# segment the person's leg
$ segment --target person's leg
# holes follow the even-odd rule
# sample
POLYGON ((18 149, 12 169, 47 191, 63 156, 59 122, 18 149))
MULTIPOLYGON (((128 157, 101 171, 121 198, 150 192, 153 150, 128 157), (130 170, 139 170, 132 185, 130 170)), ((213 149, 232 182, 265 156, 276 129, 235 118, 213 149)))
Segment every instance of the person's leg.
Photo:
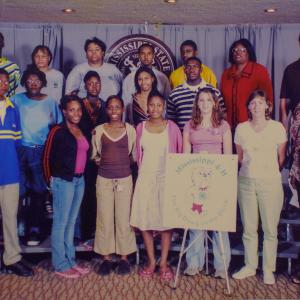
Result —
POLYGON ((67 270, 72 267, 69 262, 66 256, 65 239, 65 233, 71 208, 74 195, 74 186, 73 182, 69 182, 64 180, 60 178, 54 177, 52 182, 53 204, 53 220, 51 237, 52 253, 52 261, 55 271, 62 272, 67 270))
POLYGON ((171 243, 172 235, 172 230, 161 231, 161 250, 160 269, 163 270, 164 270, 168 268, 168 256, 171 243))
POLYGON ((108 179, 98 176, 96 185, 97 203, 97 210, 96 231, 95 236, 94 251, 104 256, 104 259, 111 259, 109 254, 115 253, 115 226, 114 222, 115 218, 114 211, 114 205, 115 201, 114 196, 114 188, 112 179, 108 179))
POLYGON ((3 231, 4 243, 4 248, 3 261, 5 265, 11 265, 21 260, 20 250, 19 242, 17 234, 17 216, 19 197, 19 183, 0 186, 0 203, 2 214, 3 231))
POLYGON ((245 265, 250 267, 252 270, 256 270, 258 265, 258 232, 257 234, 258 226, 258 205, 256 193, 256 187, 255 180, 243 177, 240 176, 238 184, 238 198, 243 226, 243 240, 245 255, 245 265))
POLYGON ((187 250, 186 254, 187 268, 185 271, 186 274, 191 275, 195 275, 200 272, 199 271, 203 269, 204 264, 205 260, 205 252, 204 241, 205 231, 201 230, 189 230, 189 246, 192 242, 193 243, 191 247, 187 250), (193 240, 197 239, 195 242, 193 240))
POLYGON ((73 267, 76 263, 75 258, 74 235, 74 231, 76 219, 78 215, 84 191, 84 185, 85 187, 83 175, 82 177, 78 178, 74 177, 73 180, 74 192, 72 201, 68 218, 65 232, 64 236, 66 256, 70 266, 73 267))
POLYGON ((277 247, 278 243, 277 236, 277 229, 280 217, 281 210, 283 205, 283 190, 281 181, 281 177, 277 179, 267 180, 260 180, 258 184, 258 194, 259 208, 264 235, 263 248, 263 269, 265 273, 265 271, 274 272, 276 268, 277 247))
POLYGON ((116 253, 121 255, 125 260, 127 255, 136 251, 136 243, 135 234, 129 223, 130 217, 131 204, 132 194, 132 177, 130 176, 125 178, 119 179, 115 181, 115 215, 116 237, 116 253))
POLYGON ((145 246, 146 252, 147 252, 148 262, 148 269, 153 270, 155 269, 156 263, 154 247, 153 236, 153 231, 149 231, 141 231, 145 246))
POLYGON ((227 232, 220 232, 223 244, 224 250, 224 256, 226 267, 226 271, 224 268, 224 264, 223 259, 221 253, 221 247, 219 235, 219 232, 214 231, 213 234, 213 247, 214 261, 215 275, 220 277, 225 278, 225 273, 229 266, 231 258, 231 251, 230 246, 229 237, 227 232))
POLYGON ((44 178, 42 162, 43 151, 43 147, 37 147, 30 150, 30 154, 28 158, 29 167, 31 171, 31 179, 30 186, 32 191, 31 196, 32 208, 31 206, 32 214, 31 219, 31 224, 34 229, 40 236, 40 238, 45 236, 46 230, 45 225, 46 227, 45 216, 45 202, 47 198, 47 186, 44 178))

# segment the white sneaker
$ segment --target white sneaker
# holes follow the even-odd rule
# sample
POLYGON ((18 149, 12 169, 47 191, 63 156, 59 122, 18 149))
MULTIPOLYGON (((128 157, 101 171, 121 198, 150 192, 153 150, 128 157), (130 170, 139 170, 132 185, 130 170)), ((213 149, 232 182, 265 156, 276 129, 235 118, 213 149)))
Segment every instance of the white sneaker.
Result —
POLYGON ((264 271, 263 276, 263 280, 264 284, 271 285, 275 284, 275 279, 274 275, 272 271, 264 271))
POLYGON ((244 279, 248 277, 256 275, 256 270, 255 270, 252 268, 246 265, 237 272, 232 275, 233 278, 236 279, 241 280, 239 279, 244 279))
POLYGON ((198 274, 202 271, 202 268, 196 267, 189 267, 189 266, 184 270, 184 274, 191 276, 194 276, 198 274))

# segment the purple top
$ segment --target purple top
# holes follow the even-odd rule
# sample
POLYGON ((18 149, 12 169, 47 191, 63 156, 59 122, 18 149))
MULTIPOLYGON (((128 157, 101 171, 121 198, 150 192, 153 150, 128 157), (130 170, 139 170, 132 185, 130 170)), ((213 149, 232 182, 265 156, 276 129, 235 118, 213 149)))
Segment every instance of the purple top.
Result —
POLYGON ((192 146, 192 153, 198 153, 204 151, 210 154, 223 154, 223 137, 227 130, 230 130, 230 126, 227 122, 223 120, 220 126, 216 128, 211 127, 209 128, 201 128, 201 127, 194 129, 190 126, 190 121, 185 124, 184 128, 184 132, 189 132, 189 136, 190 142, 192 146))
POLYGON ((89 145, 85 137, 83 136, 79 137, 81 138, 76 139, 77 143, 77 150, 75 168, 75 174, 79 174, 83 173, 85 168, 87 157, 87 152, 89 148, 89 145))
POLYGON ((101 138, 102 147, 100 165, 99 164, 98 174, 104 178, 113 179, 123 178, 127 177, 131 174, 130 163, 130 159, 128 153, 128 137, 126 132, 117 139, 112 139, 105 131, 101 138))

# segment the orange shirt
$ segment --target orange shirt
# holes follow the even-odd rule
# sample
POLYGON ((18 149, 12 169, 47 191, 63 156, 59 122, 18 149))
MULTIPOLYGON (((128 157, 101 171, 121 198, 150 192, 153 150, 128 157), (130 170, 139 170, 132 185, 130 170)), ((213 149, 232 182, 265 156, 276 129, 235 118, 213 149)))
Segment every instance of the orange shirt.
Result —
POLYGON ((247 110, 246 103, 250 94, 255 90, 261 89, 265 91, 269 100, 273 103, 273 94, 272 83, 267 70, 265 67, 257 63, 249 61, 238 78, 237 74, 237 69, 236 65, 233 65, 229 68, 224 71, 222 75, 221 84, 221 91, 223 95, 226 108, 227 112, 227 119, 229 124, 234 128, 240 123, 248 120, 248 115, 247 110))

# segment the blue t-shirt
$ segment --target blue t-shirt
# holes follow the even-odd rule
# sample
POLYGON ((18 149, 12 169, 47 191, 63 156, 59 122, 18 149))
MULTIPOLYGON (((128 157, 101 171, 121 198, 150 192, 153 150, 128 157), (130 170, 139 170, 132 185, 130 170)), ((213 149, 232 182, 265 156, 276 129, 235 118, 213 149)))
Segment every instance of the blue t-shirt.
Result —
POLYGON ((27 146, 44 145, 51 125, 56 124, 62 122, 62 116, 60 110, 56 101, 52 98, 47 96, 44 100, 34 100, 27 97, 25 93, 20 93, 12 97, 12 101, 16 104, 19 109, 21 121, 22 137, 22 145, 27 146))

